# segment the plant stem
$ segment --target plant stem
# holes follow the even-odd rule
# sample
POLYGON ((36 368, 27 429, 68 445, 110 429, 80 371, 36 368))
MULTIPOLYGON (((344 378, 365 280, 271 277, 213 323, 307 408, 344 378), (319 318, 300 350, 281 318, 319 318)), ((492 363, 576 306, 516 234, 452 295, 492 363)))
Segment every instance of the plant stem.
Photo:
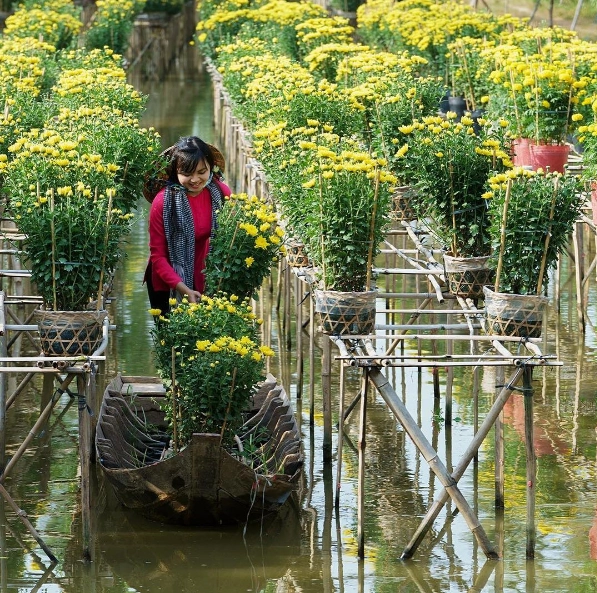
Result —
POLYGON ((494 288, 495 292, 499 292, 499 285, 503 261, 503 257, 505 246, 507 216, 507 212, 511 193, 512 180, 508 179, 502 215, 502 218, 500 234, 500 247, 494 288))
POLYGON ((549 217, 549 225, 547 230, 539 273, 537 287, 537 294, 540 295, 541 293, 543 278, 545 270, 547 257, 547 251, 549 246, 551 234, 551 228, 554 215, 559 183, 559 178, 554 179, 554 186, 549 217))

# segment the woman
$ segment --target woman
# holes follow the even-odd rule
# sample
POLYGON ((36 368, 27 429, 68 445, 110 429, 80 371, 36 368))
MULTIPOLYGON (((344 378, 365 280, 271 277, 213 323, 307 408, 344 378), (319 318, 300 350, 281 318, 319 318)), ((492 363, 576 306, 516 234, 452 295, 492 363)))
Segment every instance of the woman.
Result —
POLYGON ((197 302, 204 290, 205 280, 203 272, 211 238, 217 229, 217 214, 221 208, 224 197, 231 194, 230 188, 220 180, 223 169, 223 159, 219 151, 195 136, 181 138, 171 149, 164 152, 169 160, 165 187, 158 192, 152 202, 149 217, 149 238, 150 256, 144 279, 147 283, 149 299, 152 308, 161 310, 163 314, 169 311, 169 300, 173 297, 186 297, 189 302, 197 302))

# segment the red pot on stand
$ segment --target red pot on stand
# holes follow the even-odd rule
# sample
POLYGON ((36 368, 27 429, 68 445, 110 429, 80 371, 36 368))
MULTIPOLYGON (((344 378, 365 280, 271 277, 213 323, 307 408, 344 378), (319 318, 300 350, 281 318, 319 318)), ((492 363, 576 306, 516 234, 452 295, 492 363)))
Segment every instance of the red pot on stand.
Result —
POLYGON ((530 146, 532 143, 532 139, 520 137, 514 140, 512 144, 513 158, 513 163, 515 166, 528 167, 532 166, 530 150, 530 146))
POLYGON ((570 150, 570 145, 566 144, 530 144, 531 165, 534 170, 542 169, 554 172, 564 173, 570 150))

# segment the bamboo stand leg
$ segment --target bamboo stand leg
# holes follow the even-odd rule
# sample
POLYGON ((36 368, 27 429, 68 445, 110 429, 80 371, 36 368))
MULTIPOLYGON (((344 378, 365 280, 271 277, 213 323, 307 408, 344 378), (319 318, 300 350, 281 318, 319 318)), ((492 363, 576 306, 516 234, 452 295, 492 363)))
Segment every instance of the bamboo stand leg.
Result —
POLYGON ((78 414, 79 418, 79 456, 81 475, 81 503, 83 557, 87 562, 92 560, 91 551, 91 501, 90 490, 91 486, 90 482, 91 458, 90 444, 92 431, 90 415, 87 402, 87 394, 86 377, 81 375, 77 375, 77 385, 79 396, 78 414))
POLYGON ((493 560, 486 560, 484 564, 478 574, 474 580, 473 584, 467 593, 480 593, 486 590, 485 588, 488 582, 491 575, 496 568, 499 563, 493 560))
POLYGON ((536 457, 534 447, 533 397, 532 380, 532 367, 526 367, 523 377, 524 385, 525 434, 526 438, 526 454, 527 460, 526 465, 527 493, 527 517, 526 540, 526 555, 527 559, 533 559, 535 555, 536 529, 535 528, 535 503, 536 457))
POLYGON ((314 302, 311 293, 309 296, 310 309, 309 316, 309 402, 310 400, 309 416, 310 426, 314 425, 315 390, 315 319, 314 302))
MULTIPOLYGON (((446 375, 446 390, 445 413, 445 423, 447 427, 452 425, 452 418, 453 400, 452 396, 453 392, 454 367, 449 366, 446 375)), ((452 340, 447 340, 446 350, 449 357, 453 354, 453 344, 452 340)), ((446 315, 447 324, 450 325, 452 321, 452 314, 446 315)))
MULTIPOLYGON (((497 419, 523 372, 523 368, 517 368, 510 378, 508 384, 504 385, 474 437, 454 470, 451 477, 456 481, 460 479, 497 419)), ((422 522, 402 554, 403 559, 411 558, 444 505, 450 496, 445 486, 437 497, 431 508, 427 512, 422 522)), ((375 377, 371 377, 379 390, 375 377)), ((481 544, 483 551, 487 553, 481 544)), ((395 408, 391 405, 391 410, 395 408)))
POLYGON ((295 289, 296 311, 296 342, 297 364, 297 378, 296 395, 297 399, 302 399, 304 363, 303 350, 303 317, 302 313, 303 309, 302 296, 302 283, 299 278, 295 274, 295 289))
POLYGON ((339 402, 339 417, 338 426, 337 449, 336 482, 336 488, 335 507, 338 512, 342 477, 342 454, 344 430, 344 408, 345 386, 345 365, 340 361, 340 377, 339 381, 340 385, 339 402))
POLYGON ((41 428, 46 422, 53 409, 58 401, 60 396, 75 376, 69 375, 62 383, 41 413, 34 425, 30 430, 28 434, 10 460, 6 465, 0 479, 0 483, 4 481, 23 454, 33 439, 38 436, 41 428))
POLYGON ((323 589, 324 593, 334 593, 334 588, 332 574, 332 525, 334 504, 332 466, 329 464, 323 468, 324 496, 324 512, 322 534, 322 571, 323 589))
POLYGON ((323 462, 327 463, 331 462, 332 454, 332 435, 331 392, 331 341, 326 335, 323 340, 322 369, 322 393, 323 415, 323 445, 322 449, 323 457, 323 462))
MULTIPOLYGON (((495 507, 498 509, 504 509, 505 505, 505 501, 504 486, 505 482, 504 471, 505 461, 504 446, 504 430, 503 413, 500 413, 496 419, 494 436, 495 442, 495 507)), ((504 371, 502 367, 496 367, 496 389, 499 393, 504 383, 504 371)))
MULTIPOLYGON (((432 447, 424 434, 394 391, 387 380, 378 369, 371 369, 369 376, 388 406, 398 419, 417 447, 421 452, 432 470, 439 479, 448 495, 454 502, 487 557, 497 558, 497 555, 488 539, 482 526, 457 486, 457 481, 450 475, 436 452, 432 447)), ((472 459, 473 452, 468 460, 472 459)))
POLYGON ((0 495, 5 499, 36 541, 44 551, 48 557, 53 563, 57 563, 58 561, 56 557, 46 545, 30 522, 25 511, 21 510, 6 490, 4 486, 0 482, 0 495))
POLYGON ((367 369, 364 369, 362 379, 363 383, 362 388, 361 406, 359 427, 358 456, 358 466, 357 519, 357 536, 358 558, 364 559, 365 555, 364 526, 365 500, 365 460, 366 438, 366 422, 367 404, 368 386, 369 382, 367 369))
MULTIPOLYGON (((7 403, 6 399, 7 381, 6 373, 2 372, 0 374, 0 474, 4 471, 6 460, 6 415, 7 403)), ((4 326, 4 314, 3 293, 0 293, 0 356, 7 357, 6 336, 4 326)))
POLYGON ((285 340, 287 351, 290 351, 292 347, 291 332, 291 274, 289 266, 286 266, 284 276, 285 276, 284 289, 284 325, 283 325, 285 340))

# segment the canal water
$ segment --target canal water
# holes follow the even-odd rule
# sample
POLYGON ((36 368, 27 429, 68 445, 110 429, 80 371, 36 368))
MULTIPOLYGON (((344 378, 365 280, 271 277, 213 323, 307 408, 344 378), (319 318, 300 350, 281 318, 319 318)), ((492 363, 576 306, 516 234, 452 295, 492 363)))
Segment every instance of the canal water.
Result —
MULTIPOLYGON (((594 277, 588 281, 589 320, 585 336, 579 332, 574 297, 574 279, 567 259, 562 265, 560 313, 552 306, 542 349, 563 361, 563 366, 534 371, 535 447, 538 456, 536 559, 526 561, 526 488, 523 395, 516 391, 505 410, 506 456, 506 497, 504 513, 494 511, 493 439, 491 434, 458 485, 503 555, 500 561, 487 561, 452 503, 445 506, 411 562, 401 561, 400 554, 441 487, 421 455, 379 397, 371 393, 367 416, 365 504, 365 560, 359 561, 357 553, 357 476, 358 408, 347 421, 339 504, 335 509, 337 453, 331 465, 322 463, 323 438, 320 375, 321 337, 315 342, 315 414, 311 424, 307 397, 309 368, 306 363, 303 399, 297 398, 296 353, 285 338, 275 293, 264 290, 260 307, 272 320, 272 345, 277 353, 271 371, 281 377, 290 394, 302 428, 306 464, 299 508, 288 508, 277 520, 259 527, 224 529, 174 528, 144 520, 122 509, 101 477, 94 472, 93 505, 93 562, 82 561, 77 467, 77 404, 68 394, 63 395, 49 422, 17 465, 6 486, 61 562, 53 567, 10 508, 0 499, 0 593, 44 592, 143 593, 337 592, 341 593, 518 592, 597 592, 596 347, 597 292, 594 277)), ((393 387, 449 469, 455 466, 473 436, 473 394, 477 392, 481 419, 489 408, 496 389, 496 374, 492 366, 454 370, 452 424, 447 423, 444 405, 448 371, 387 370, 393 387), (434 383, 439 386, 441 397, 434 397, 434 383)), ((138 220, 128 246, 128 256, 115 282, 111 315, 116 326, 100 380, 107 380, 117 372, 129 375, 154 375, 147 297, 141 281, 147 257, 147 203, 140 201, 138 220)), ((159 129, 166 148, 182 135, 195 134, 212 141, 212 89, 208 78, 191 51, 165 82, 138 84, 149 97, 144 124, 159 129)), ((12 455, 33 424, 40 407, 41 385, 36 381, 9 411, 8 454, 12 455)), ((347 374, 347 400, 355 398, 360 376, 350 368, 347 374)), ((338 407, 338 369, 335 363, 332 376, 334 423, 338 407)), ((447 320, 438 312, 436 322, 447 320)))

